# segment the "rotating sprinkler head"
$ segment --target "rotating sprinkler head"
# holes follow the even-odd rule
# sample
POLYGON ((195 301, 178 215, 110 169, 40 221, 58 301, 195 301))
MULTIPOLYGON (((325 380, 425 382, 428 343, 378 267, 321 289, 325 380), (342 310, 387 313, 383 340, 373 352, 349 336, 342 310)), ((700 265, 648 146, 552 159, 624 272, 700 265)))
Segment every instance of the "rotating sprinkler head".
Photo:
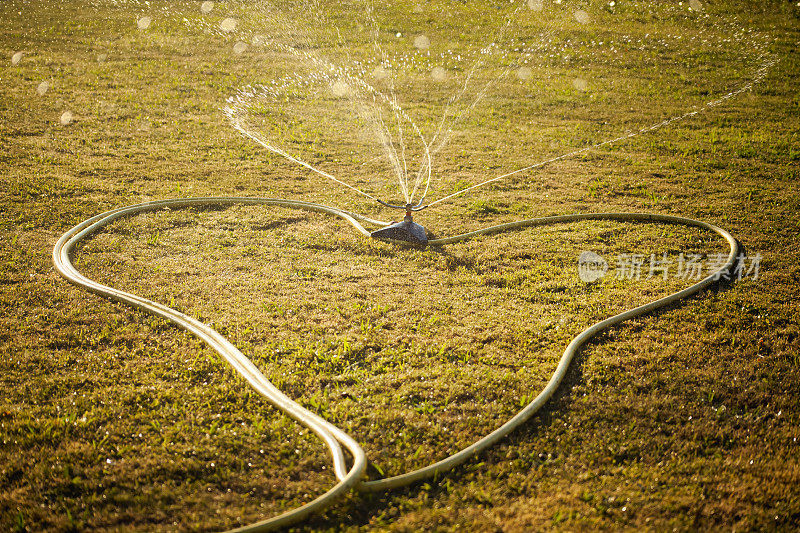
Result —
POLYGON ((415 206, 409 203, 404 206, 397 206, 380 202, 390 207, 399 208, 404 208, 406 212, 403 222, 394 223, 381 229, 372 232, 370 237, 378 239, 398 241, 421 245, 425 246, 428 242, 427 234, 424 227, 414 222, 412 215, 413 211, 422 209, 422 201, 415 206))

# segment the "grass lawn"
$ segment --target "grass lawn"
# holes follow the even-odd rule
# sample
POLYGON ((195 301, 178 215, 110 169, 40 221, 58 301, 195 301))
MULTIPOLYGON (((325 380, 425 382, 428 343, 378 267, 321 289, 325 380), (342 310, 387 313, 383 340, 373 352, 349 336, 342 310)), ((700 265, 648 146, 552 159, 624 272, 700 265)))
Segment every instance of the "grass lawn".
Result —
MULTIPOLYGON (((594 339, 579 355, 555 398, 523 428, 446 476, 382 494, 353 494, 296 528, 301 531, 534 530, 794 530, 800 528, 800 239, 800 3, 783 1, 679 2, 545 2, 542 13, 524 6, 508 28, 509 2, 380 2, 375 9, 376 30, 362 2, 331 2, 316 9, 229 0, 203 14, 200 1, 0 1, 0 474, 0 530, 122 530, 126 531, 221 530, 261 520, 306 503, 336 482, 322 442, 259 398, 214 352, 171 324, 67 284, 52 268, 51 249, 64 230, 104 210, 155 199, 215 195, 289 198, 333 205, 386 220, 402 216, 265 150, 232 128, 222 109, 241 87, 310 76, 315 58, 359 67, 384 92, 373 71, 379 48, 392 60, 398 102, 429 137, 452 95, 457 93, 490 34, 504 47, 528 49, 529 55, 490 54, 452 113, 464 112, 449 143, 434 159, 431 200, 475 183, 700 109, 700 113, 618 143, 597 146, 423 210, 415 219, 442 237, 521 219, 578 212, 642 211, 696 218, 731 230, 760 269, 657 313, 624 324, 594 339), (769 66, 759 83, 716 106, 705 105, 750 83, 760 66, 769 66), (468 103, 487 82, 491 92, 471 110, 468 103), (226 17, 237 20, 237 28, 223 32, 226 17), (441 63, 446 75, 428 76, 441 63), (430 50, 414 37, 425 33, 430 50)), ((163 210, 117 221, 77 250, 73 261, 87 276, 196 316, 225 335, 283 391, 353 435, 369 455, 371 478, 394 475, 435 462, 481 438, 519 411, 544 386, 570 340, 589 324, 691 285, 679 276, 647 276, 651 256, 698 254, 707 261, 727 248, 713 233, 663 224, 587 222, 537 227, 424 250, 365 239, 340 219, 279 207, 163 210), (579 279, 578 256, 587 249, 609 260, 609 275, 591 284, 579 279), (617 257, 643 256, 643 276, 618 276, 617 257)), ((249 123, 328 172, 396 202, 396 188, 370 154, 380 151, 330 94, 291 85, 271 101, 247 108, 249 123)), ((422 148, 409 138, 409 157, 422 148)))

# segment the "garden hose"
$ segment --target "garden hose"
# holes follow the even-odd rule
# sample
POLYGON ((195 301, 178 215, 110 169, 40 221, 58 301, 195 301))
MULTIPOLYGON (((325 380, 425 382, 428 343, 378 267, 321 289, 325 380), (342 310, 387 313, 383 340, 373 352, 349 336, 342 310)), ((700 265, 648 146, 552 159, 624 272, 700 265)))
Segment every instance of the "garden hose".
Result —
POLYGON ((428 466, 393 477, 368 481, 363 480, 368 461, 360 445, 344 431, 289 398, 273 385, 254 364, 223 336, 202 322, 159 303, 101 284, 82 275, 71 262, 71 253, 77 244, 117 219, 145 212, 165 209, 237 204, 274 206, 319 212, 344 218, 364 236, 371 236, 361 223, 384 227, 387 223, 333 207, 293 200, 246 197, 204 197, 172 199, 145 203, 111 210, 84 221, 67 231, 57 242, 53 251, 54 264, 59 273, 73 283, 105 297, 128 304, 169 320, 203 340, 238 372, 249 384, 273 405, 320 437, 329 449, 338 481, 336 485, 309 503, 274 517, 232 530, 238 532, 267 531, 286 527, 324 509, 349 490, 380 491, 405 486, 450 470, 489 447, 524 423, 542 407, 554 393, 565 376, 571 361, 583 345, 595 334, 623 321, 658 309, 697 293, 731 271, 739 254, 739 244, 729 232, 712 224, 676 216, 639 213, 591 213, 544 217, 493 226, 460 235, 427 241, 430 246, 450 244, 478 236, 529 227, 589 220, 609 220, 623 222, 658 222, 690 226, 715 232, 727 241, 730 251, 724 264, 717 270, 691 286, 665 297, 626 311, 591 325, 574 338, 567 347, 547 384, 536 397, 514 416, 495 430, 462 450, 428 466), (352 465, 348 467, 342 445, 351 456, 352 465))

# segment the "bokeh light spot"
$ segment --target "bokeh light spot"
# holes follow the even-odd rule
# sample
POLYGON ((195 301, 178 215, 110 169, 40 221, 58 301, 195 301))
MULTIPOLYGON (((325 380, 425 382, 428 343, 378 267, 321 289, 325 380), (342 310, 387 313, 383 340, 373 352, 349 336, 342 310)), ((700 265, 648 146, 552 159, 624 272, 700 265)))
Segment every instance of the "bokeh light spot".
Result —
POLYGON ((338 98, 344 97, 348 95, 350 91, 350 87, 345 81, 338 80, 331 85, 331 90, 334 95, 338 98))
POLYGON ((201 6, 200 7, 201 12, 205 14, 209 13, 213 10, 214 6, 214 2, 209 0, 202 2, 201 6))
POLYGON ((528 0, 527 4, 528 8, 532 10, 537 12, 541 12, 542 11, 544 7, 543 0, 528 0))
POLYGON ((438 66, 431 69, 431 78, 436 82, 441 82, 447 79, 447 71, 442 67, 438 66))
POLYGON ((578 10, 574 12, 574 16, 575 20, 581 24, 586 24, 590 22, 590 18, 589 13, 583 10, 578 10))
POLYGON ((68 125, 72 122, 74 118, 72 112, 70 111, 64 111, 60 117, 60 124, 64 126, 68 125))
POLYGON ((388 78, 389 74, 388 70, 384 67, 382 65, 378 65, 372 72, 372 77, 378 80, 383 80, 388 78))
POLYGON ((220 25, 220 29, 225 32, 233 32, 236 28, 238 23, 236 19, 228 17, 221 21, 220 25))
POLYGON ((14 66, 15 65, 19 64, 22 59, 23 55, 23 52, 17 52, 12 55, 11 62, 14 66))
POLYGON ((137 25, 140 30, 145 30, 149 28, 152 22, 152 21, 151 17, 147 16, 142 16, 144 17, 139 18, 137 22, 137 25))
POLYGON ((430 46, 430 40, 427 36, 423 35, 418 35, 414 40, 414 45, 417 49, 422 50, 427 50, 430 46))
POLYGON ((47 92, 49 90, 49 86, 50 86, 48 81, 43 81, 38 85, 36 90, 38 95, 40 96, 44 96, 47 92))

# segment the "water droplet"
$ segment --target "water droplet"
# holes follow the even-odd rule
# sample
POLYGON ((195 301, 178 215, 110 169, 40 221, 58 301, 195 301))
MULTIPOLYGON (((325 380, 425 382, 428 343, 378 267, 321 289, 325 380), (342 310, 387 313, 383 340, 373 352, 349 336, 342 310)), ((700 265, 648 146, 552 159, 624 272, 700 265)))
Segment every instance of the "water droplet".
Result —
POLYGON ((381 65, 378 65, 372 72, 372 77, 378 80, 383 80, 389 77, 389 71, 381 65))
POLYGON ((243 42, 239 41, 233 46, 233 52, 237 54, 241 54, 246 51, 247 47, 247 44, 243 42))
POLYGON ((44 96, 47 92, 49 88, 49 83, 48 81, 44 81, 39 84, 37 88, 37 92, 39 96, 44 96))
POLYGON ((689 7, 694 11, 695 11, 699 12, 703 10, 703 4, 698 0, 690 0, 689 3, 689 7))
POLYGON ((541 12, 542 11, 544 6, 543 4, 543 0, 528 0, 527 4, 529 8, 530 9, 537 12, 541 12))
POLYGON ((11 60, 12 64, 15 65, 19 64, 22 59, 24 53, 20 51, 13 54, 11 60))
POLYGON ((431 71, 431 76, 434 81, 439 82, 444 81, 447 77, 447 71, 442 67, 436 66, 431 71))
POLYGON ((61 114, 60 121, 61 125, 65 126, 69 124, 73 121, 73 115, 71 111, 66 111, 61 114))
POLYGON ((350 88, 348 84, 340 80, 338 80, 331 85, 331 90, 335 97, 341 98, 346 96, 350 93, 350 88))
POLYGON ((144 17, 139 18, 137 22, 137 25, 140 30, 145 30, 149 28, 151 24, 152 20, 151 17, 147 16, 142 16, 144 17))
POLYGON ((214 2, 209 0, 202 2, 201 6, 200 7, 201 12, 205 14, 209 13, 213 10, 214 6, 214 2))
POLYGON ((523 80, 528 80, 532 76, 532 72, 530 68, 524 66, 517 69, 516 74, 518 79, 523 80))
POLYGON ((402 33, 401 32, 397 32, 396 35, 397 39, 398 38, 402 37, 402 33))
POLYGON ((427 36, 423 35, 418 35, 414 40, 414 45, 417 49, 422 50, 427 50, 430 46, 430 40, 427 36))
POLYGON ((576 78, 573 82, 573 87, 577 90, 582 92, 587 90, 588 89, 588 85, 587 81, 581 78, 576 78))
POLYGON ((588 13, 586 11, 582 10, 578 10, 574 12, 574 17, 576 21, 582 24, 586 24, 590 21, 590 17, 588 13))
POLYGON ((236 19, 228 17, 222 20, 219 27, 222 31, 227 32, 233 32, 236 28, 238 23, 236 19))

